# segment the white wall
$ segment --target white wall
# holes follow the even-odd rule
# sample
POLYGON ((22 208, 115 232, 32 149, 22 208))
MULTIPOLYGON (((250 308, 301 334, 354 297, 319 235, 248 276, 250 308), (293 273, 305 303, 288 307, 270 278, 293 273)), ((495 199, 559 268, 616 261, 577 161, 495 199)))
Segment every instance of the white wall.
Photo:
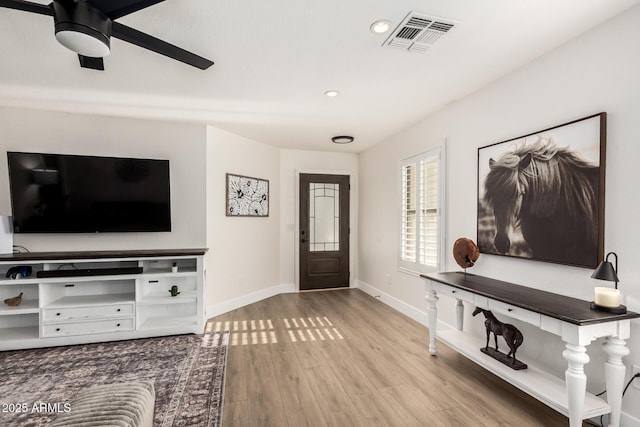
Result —
POLYGON ((278 149, 213 127, 207 127, 207 245, 209 249, 205 263, 207 271, 207 317, 212 316, 278 293, 280 289, 279 272, 280 162, 278 149), (269 217, 226 217, 226 173, 230 173, 269 180, 269 217))
POLYGON ((358 155, 351 153, 324 152, 295 150, 280 150, 281 185, 280 250, 280 283, 299 286, 296 266, 298 254, 298 181, 299 173, 316 173, 350 175, 351 190, 350 201, 350 222, 351 228, 350 243, 350 268, 352 281, 357 275, 356 267, 358 228, 358 155))
MULTIPOLYGON (((295 243, 293 228, 297 201, 295 194, 296 171, 351 174, 352 178, 351 217, 352 229, 351 272, 355 278, 357 230, 357 168, 358 158, 357 154, 282 150, 211 127, 201 125, 11 108, 0 108, 0 148, 4 151, 24 151, 169 159, 171 170, 172 233, 38 234, 14 235, 14 243, 38 251, 107 250, 169 248, 210 248, 206 258, 208 315, 211 316, 278 293, 294 290, 295 243), (268 179, 270 183, 270 214, 268 218, 231 218, 225 216, 225 176, 227 172, 268 179), (280 193, 287 195, 281 201, 280 193)), ((11 211, 6 161, 0 163, 0 215, 10 215, 11 211)))
MULTIPOLYGON (((446 139, 448 144, 446 251, 448 271, 458 269, 449 250, 458 237, 476 237, 477 147, 516 137, 603 111, 608 112, 607 149, 605 251, 617 251, 620 258, 620 286, 630 309, 640 312, 640 263, 636 262, 640 252, 637 241, 640 236, 640 199, 637 187, 637 164, 640 159, 640 54, 640 7, 636 7, 499 80, 484 89, 457 102, 360 155, 360 249, 359 279, 409 311, 425 312, 424 285, 420 279, 397 271, 399 188, 398 163, 404 156, 421 151, 446 139), (387 275, 391 275, 391 283, 387 285, 387 275)), ((588 300, 593 299, 594 279, 590 279, 592 270, 482 254, 473 273, 588 300)), ((525 333, 525 342, 519 353, 538 359, 559 377, 567 366, 561 356, 563 345, 558 338, 514 321, 525 333)), ((602 369, 603 353, 597 341, 589 347, 591 362, 586 368, 589 379, 588 389, 594 393, 604 390, 602 369)), ((639 391, 631 387, 623 401, 624 425, 636 425, 630 417, 640 418, 639 391)), ((624 363, 640 365, 640 321, 633 321, 629 345, 631 352, 624 363)), ((454 325, 453 302, 442 296, 439 306, 441 319, 454 325)), ((481 321, 470 317, 467 309, 466 328, 481 334, 481 321)))
MULTIPOLYGON (((170 160, 172 231, 159 233, 48 234, 14 234, 14 244, 24 246, 33 251, 117 250, 125 249, 180 248, 205 248, 205 156, 206 126, 158 121, 85 115, 11 108, 0 108, 0 151, 48 152, 52 153, 165 159, 170 160)), ((11 215, 11 209, 6 156, 0 163, 0 215, 11 215)))

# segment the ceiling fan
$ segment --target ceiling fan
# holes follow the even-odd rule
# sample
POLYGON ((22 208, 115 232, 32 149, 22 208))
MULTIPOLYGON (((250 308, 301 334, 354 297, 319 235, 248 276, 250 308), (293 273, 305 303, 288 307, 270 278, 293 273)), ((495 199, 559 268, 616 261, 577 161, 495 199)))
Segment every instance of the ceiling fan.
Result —
POLYGON ((53 16, 55 28, 55 35, 58 42, 78 54, 81 67, 99 70, 104 70, 103 57, 110 53, 110 40, 111 36, 203 70, 213 65, 212 61, 147 34, 114 21, 116 19, 153 5, 164 0, 56 0, 47 5, 40 4, 22 0, 0 0, 0 7, 53 16))

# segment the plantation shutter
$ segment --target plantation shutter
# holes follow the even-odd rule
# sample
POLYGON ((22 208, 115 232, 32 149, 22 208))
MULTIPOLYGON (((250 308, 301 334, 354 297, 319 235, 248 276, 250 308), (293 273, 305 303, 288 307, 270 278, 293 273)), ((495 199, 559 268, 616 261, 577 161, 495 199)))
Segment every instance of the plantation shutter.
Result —
POLYGON ((400 267, 416 272, 434 271, 438 269, 440 241, 440 196, 439 192, 440 182, 440 148, 403 160, 401 166, 401 189, 402 193, 401 208, 401 226, 400 267))
POLYGON ((410 163, 402 166, 402 234, 401 257, 404 261, 414 262, 418 259, 416 258, 417 250, 417 223, 416 218, 417 214, 416 207, 416 190, 417 184, 416 180, 417 172, 417 163, 410 163))
POLYGON ((432 267, 437 267, 438 263, 438 244, 439 240, 438 213, 438 158, 429 158, 422 161, 423 171, 423 193, 421 196, 422 203, 422 239, 423 243, 420 262, 421 264, 432 267))

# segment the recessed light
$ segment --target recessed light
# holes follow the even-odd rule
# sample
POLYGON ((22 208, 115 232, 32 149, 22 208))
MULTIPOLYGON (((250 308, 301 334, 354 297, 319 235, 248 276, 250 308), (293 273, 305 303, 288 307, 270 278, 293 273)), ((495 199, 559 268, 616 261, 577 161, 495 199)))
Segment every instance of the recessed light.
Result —
POLYGON ((344 136, 336 136, 331 138, 332 142, 336 144, 348 144, 354 141, 354 137, 352 136, 346 136, 342 135, 344 136))
POLYGON ((376 34, 383 34, 389 31, 391 25, 390 21, 386 20, 378 20, 373 23, 370 27, 371 32, 375 33, 376 34))
POLYGON ((336 90, 328 90, 324 92, 325 95, 329 97, 335 97, 339 95, 339 92, 336 90))

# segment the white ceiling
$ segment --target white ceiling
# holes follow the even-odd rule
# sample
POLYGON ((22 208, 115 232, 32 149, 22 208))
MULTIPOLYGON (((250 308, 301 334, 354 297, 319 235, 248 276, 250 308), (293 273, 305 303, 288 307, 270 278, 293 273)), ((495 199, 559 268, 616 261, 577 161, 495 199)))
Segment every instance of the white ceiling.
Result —
POLYGON ((360 152, 454 101, 465 96, 640 2, 640 0, 412 0, 168 0, 117 21, 213 60, 215 64, 205 72, 113 38, 111 55, 105 58, 105 72, 79 68, 77 56, 54 41, 52 17, 0 8, 0 105, 30 107, 74 112, 203 122, 277 147, 360 152), (460 22, 452 32, 443 37, 426 54, 380 47, 388 35, 375 35, 368 30, 374 20, 389 19, 394 28, 411 10, 460 22), (329 142, 332 135, 352 135, 357 139, 350 145, 338 146, 329 142), (339 97, 329 98, 322 94, 330 88, 340 91, 339 97))

